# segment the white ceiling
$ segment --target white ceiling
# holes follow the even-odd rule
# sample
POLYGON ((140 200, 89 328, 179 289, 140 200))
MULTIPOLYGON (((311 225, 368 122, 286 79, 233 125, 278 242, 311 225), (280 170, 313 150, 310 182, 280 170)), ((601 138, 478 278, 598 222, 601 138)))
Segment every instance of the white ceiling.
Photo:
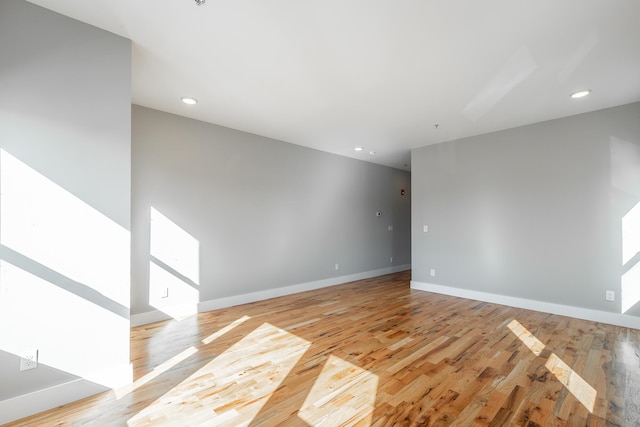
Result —
POLYGON ((317 149, 403 169, 410 169, 410 149, 431 144, 633 102, 640 100, 640 0, 438 0, 309 0, 208 0, 200 7, 192 0, 30 0, 34 3, 133 40, 133 103, 317 149), (569 99, 569 93, 582 88, 593 89, 591 96, 577 100, 569 99), (197 106, 187 106, 179 101, 185 94, 199 99, 197 106), (354 152, 356 146, 365 147, 363 152, 354 152))

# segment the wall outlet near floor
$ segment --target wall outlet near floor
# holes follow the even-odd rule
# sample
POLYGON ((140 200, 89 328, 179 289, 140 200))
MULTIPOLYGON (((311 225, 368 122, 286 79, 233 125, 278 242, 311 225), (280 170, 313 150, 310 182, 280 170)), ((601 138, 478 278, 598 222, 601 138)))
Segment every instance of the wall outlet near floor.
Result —
POLYGON ((615 291, 609 290, 607 290, 605 296, 606 301, 615 301, 615 291))
POLYGON ((393 263, 393 257, 390 257, 390 263, 393 263))
POLYGON ((339 270, 340 267, 338 263, 335 264, 335 269, 336 271, 339 270))
POLYGON ((435 269, 432 268, 430 271, 430 273, 431 277, 435 277, 436 271, 435 273, 435 269))
POLYGON ((428 227, 427 225, 423 225, 423 231, 424 233, 428 232, 428 227))
POLYGON ((38 364, 38 352, 37 348, 32 350, 28 350, 21 353, 20 360, 20 371, 24 371, 37 368, 38 364))

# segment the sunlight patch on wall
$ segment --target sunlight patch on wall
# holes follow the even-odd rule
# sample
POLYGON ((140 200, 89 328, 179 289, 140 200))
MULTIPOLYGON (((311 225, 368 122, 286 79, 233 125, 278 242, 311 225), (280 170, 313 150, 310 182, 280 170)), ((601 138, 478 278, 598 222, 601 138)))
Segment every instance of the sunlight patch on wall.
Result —
MULTIPOLYGON (((591 413, 593 413, 597 397, 597 391, 569 366, 560 359, 555 353, 551 353, 545 364, 545 366, 576 399, 591 413)), ((539 356, 546 346, 539 340, 519 322, 514 319, 509 323, 508 328, 535 354, 539 356)))
POLYGON ((640 302, 640 261, 622 275, 621 282, 621 309, 622 313, 626 313, 630 309, 640 302))
POLYGON ((184 281, 174 275, 151 261, 149 267, 149 304, 167 314, 177 320, 181 320, 185 318, 196 314, 198 310, 199 292, 184 281))
POLYGON ((40 363, 108 387, 118 386, 131 380, 129 364, 129 335, 130 251, 129 232, 106 216, 13 156, 4 150, 0 150, 0 273, 0 349, 16 355, 29 348, 38 349, 40 363))
POLYGON ((179 320, 197 313, 199 300, 199 258, 200 254, 199 241, 157 210, 151 206, 150 213, 150 254, 151 258, 149 266, 149 304, 174 318, 179 320))
POLYGON ((117 378, 110 375, 103 376, 102 370, 106 367, 113 366, 114 362, 127 363, 129 352, 129 320, 59 287, 41 278, 2 260, 0 264, 0 275, 2 282, 3 294, 0 298, 0 331, 2 331, 1 349, 17 355, 27 348, 39 348, 39 362, 44 364, 108 387, 120 386, 131 378, 117 378))
POLYGON ((640 302, 640 263, 638 259, 638 254, 640 254, 640 203, 638 203, 621 219, 622 245, 622 264, 624 272, 621 278, 621 312, 624 313, 640 302))
POLYGON ((637 202, 640 197, 640 145, 612 136, 610 140, 611 178, 611 186, 620 192, 630 205, 635 204, 621 219, 622 257, 621 263, 622 267, 621 286, 621 313, 626 313, 640 301, 640 281, 638 267, 640 260, 640 203, 637 202))
POLYGON ((640 252, 640 203, 638 203, 623 217, 621 222, 622 232, 622 264, 624 265, 628 263, 634 256, 640 252))
POLYGON ((184 425, 248 426, 309 347, 309 342, 272 325, 265 323, 211 361, 132 418, 127 423, 129 427, 153 425, 157 423, 184 425))
POLYGON ((76 282, 81 283, 124 306, 129 307, 130 290, 128 285, 130 275, 129 232, 114 221, 11 155, 0 149, 1 193, 0 214, 0 243, 18 253, 76 282))
POLYGON ((192 236, 156 209, 151 206, 150 213, 150 254, 154 257, 170 267, 197 285, 199 284, 199 257, 200 253, 199 246, 199 241, 192 236))
POLYGON ((371 425, 378 384, 378 376, 354 365, 338 357, 331 355, 325 364, 321 373, 314 384, 298 414, 300 418, 311 425, 317 426, 322 425, 330 426, 345 425, 371 425))

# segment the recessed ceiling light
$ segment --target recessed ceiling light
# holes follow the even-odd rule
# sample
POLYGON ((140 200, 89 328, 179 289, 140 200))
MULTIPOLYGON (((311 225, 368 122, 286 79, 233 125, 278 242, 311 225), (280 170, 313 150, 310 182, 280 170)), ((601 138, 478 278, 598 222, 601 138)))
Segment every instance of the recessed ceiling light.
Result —
POLYGON ((590 94, 591 92, 591 90, 590 89, 587 89, 583 90, 577 91, 571 94, 570 97, 575 99, 584 97, 590 94))
POLYGON ((198 103, 197 99, 190 97, 182 97, 181 100, 184 103, 190 105, 194 105, 198 103))
POLYGON ((363 151, 364 148, 362 147, 355 147, 354 150, 357 151, 363 151))

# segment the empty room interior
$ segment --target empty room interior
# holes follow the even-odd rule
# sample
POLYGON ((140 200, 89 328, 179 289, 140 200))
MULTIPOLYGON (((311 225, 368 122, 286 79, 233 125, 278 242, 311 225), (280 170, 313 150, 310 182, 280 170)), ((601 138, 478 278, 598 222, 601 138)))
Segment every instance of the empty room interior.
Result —
POLYGON ((223 0, 113 0, 98 3, 78 0, 0 0, 0 424, 10 426, 332 426, 640 426, 640 34, 638 1, 410 1, 246 2, 223 0))

